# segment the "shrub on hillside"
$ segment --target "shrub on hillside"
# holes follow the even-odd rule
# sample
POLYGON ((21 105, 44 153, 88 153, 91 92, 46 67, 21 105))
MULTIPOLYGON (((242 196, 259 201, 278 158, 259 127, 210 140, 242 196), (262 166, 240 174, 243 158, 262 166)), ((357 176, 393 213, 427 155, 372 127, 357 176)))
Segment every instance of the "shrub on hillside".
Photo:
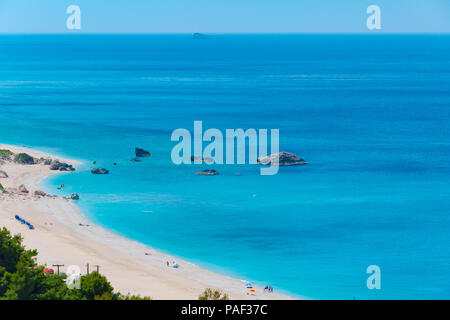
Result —
POLYGON ((9 150, 4 149, 0 149, 0 159, 3 160, 10 160, 12 155, 14 154, 9 150))

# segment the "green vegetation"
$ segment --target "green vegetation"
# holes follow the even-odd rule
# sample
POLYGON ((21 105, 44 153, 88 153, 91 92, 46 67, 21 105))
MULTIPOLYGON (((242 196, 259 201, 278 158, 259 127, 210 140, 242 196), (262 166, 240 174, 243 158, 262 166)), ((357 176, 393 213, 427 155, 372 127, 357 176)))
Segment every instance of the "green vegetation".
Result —
POLYGON ((34 158, 29 155, 25 153, 20 153, 15 156, 14 160, 16 163, 25 164, 34 164, 34 158))
POLYGON ((4 188, 0 182, 0 194, 3 193, 7 193, 7 192, 4 188))
POLYGON ((229 296, 225 293, 220 292, 222 291, 217 290, 213 290, 209 288, 207 288, 199 297, 198 299, 201 300, 229 300, 229 296))
POLYGON ((97 272, 93 272, 88 275, 81 276, 80 289, 70 289, 65 283, 66 275, 52 275, 44 274, 44 266, 37 265, 34 259, 38 253, 36 250, 26 250, 22 243, 22 237, 19 235, 12 236, 10 232, 5 228, 0 229, 0 300, 150 300, 149 297, 132 296, 115 293, 113 288, 106 278, 97 272))
POLYGON ((0 159, 3 160, 10 160, 12 155, 14 154, 9 150, 4 149, 0 149, 0 159))

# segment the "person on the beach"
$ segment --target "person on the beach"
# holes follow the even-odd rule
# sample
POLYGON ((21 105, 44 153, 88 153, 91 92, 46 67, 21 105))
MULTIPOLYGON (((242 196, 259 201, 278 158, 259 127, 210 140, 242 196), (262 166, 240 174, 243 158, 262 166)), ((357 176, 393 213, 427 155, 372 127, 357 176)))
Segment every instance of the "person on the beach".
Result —
POLYGON ((166 263, 167 267, 169 267, 169 262, 167 260, 166 263))

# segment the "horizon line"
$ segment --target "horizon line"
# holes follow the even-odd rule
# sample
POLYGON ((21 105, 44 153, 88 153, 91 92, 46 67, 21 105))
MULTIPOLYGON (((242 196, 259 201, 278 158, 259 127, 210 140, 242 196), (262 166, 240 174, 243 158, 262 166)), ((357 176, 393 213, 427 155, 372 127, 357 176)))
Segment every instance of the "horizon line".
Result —
POLYGON ((86 32, 78 31, 56 32, 40 32, 42 33, 34 32, 0 32, 0 35, 191 35, 195 34, 210 35, 450 35, 450 32, 387 32, 379 31, 371 32, 367 31, 363 32, 210 32, 212 33, 204 32, 86 32))

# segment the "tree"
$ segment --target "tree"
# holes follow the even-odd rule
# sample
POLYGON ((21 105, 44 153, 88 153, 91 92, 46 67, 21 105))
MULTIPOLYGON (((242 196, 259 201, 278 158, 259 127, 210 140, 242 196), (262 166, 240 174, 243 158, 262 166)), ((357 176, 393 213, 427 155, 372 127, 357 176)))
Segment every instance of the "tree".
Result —
POLYGON ((97 272, 82 276, 80 289, 69 289, 65 283, 66 275, 49 275, 44 273, 44 266, 38 266, 34 259, 38 254, 36 250, 26 250, 22 243, 22 237, 19 235, 12 236, 10 232, 5 228, 0 230, 0 300, 149 300, 149 297, 132 296, 115 293, 113 288, 106 278, 97 272))
POLYGON ((90 300, 112 300, 114 296, 113 288, 104 276, 103 276, 97 272, 93 272, 88 275, 81 277, 81 287, 80 289, 83 296, 90 300))

